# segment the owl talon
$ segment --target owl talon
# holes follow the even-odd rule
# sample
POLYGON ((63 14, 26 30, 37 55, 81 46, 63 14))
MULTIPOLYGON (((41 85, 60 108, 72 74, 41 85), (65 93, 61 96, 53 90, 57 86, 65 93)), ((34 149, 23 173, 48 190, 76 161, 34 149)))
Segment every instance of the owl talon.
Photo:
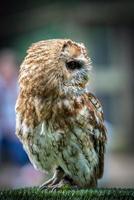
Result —
POLYGON ((67 190, 71 189, 71 185, 69 183, 61 181, 61 182, 55 185, 49 187, 51 188, 48 188, 52 190, 51 191, 65 190, 67 190))
POLYGON ((55 172, 53 177, 44 183, 39 187, 39 189, 44 190, 45 189, 49 189, 60 182, 64 175, 64 174, 63 170, 59 167, 58 167, 55 172))
POLYGON ((74 190, 79 189, 77 185, 74 185, 73 180, 68 177, 69 176, 64 176, 62 180, 57 184, 53 185, 49 185, 48 189, 49 189, 52 191, 65 190, 76 189, 74 190))

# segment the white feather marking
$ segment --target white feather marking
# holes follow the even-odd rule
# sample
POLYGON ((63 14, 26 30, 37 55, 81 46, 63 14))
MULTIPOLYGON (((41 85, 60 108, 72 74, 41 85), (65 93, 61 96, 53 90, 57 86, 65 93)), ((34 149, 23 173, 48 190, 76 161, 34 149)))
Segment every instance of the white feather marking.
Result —
POLYGON ((64 106, 69 107, 70 107, 70 104, 68 100, 66 98, 63 102, 64 106))

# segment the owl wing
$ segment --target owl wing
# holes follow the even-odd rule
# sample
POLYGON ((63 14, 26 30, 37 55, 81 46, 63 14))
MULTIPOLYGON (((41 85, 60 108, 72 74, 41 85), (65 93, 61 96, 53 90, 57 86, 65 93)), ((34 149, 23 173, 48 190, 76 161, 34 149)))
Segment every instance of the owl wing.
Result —
POLYGON ((93 126, 93 132, 92 137, 94 148, 98 156, 99 161, 95 171, 96 175, 97 178, 101 178, 103 174, 104 166, 104 160, 105 146, 107 139, 107 133, 106 129, 104 125, 104 120, 102 107, 100 102, 93 94, 89 93, 88 94, 87 107, 88 107, 91 118, 90 116, 90 122, 93 126))

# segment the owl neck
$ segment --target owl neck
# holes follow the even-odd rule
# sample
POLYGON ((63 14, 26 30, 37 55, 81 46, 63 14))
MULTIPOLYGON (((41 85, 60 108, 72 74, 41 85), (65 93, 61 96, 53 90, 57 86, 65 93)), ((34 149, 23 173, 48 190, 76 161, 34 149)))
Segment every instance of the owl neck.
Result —
POLYGON ((88 91, 87 87, 82 88, 82 87, 70 85, 67 85, 66 87, 65 85, 61 91, 60 97, 63 98, 61 97, 67 98, 72 97, 70 98, 74 97, 78 97, 84 94, 88 91))
POLYGON ((69 90, 70 91, 66 94, 59 96, 53 96, 45 97, 45 98, 40 96, 28 97, 29 98, 22 96, 21 101, 19 105, 20 107, 20 111, 22 111, 21 115, 24 115, 25 121, 27 125, 34 128, 35 127, 39 124, 44 121, 49 122, 51 121, 52 124, 55 124, 57 120, 60 121, 61 121, 66 118, 66 120, 71 118, 72 116, 77 115, 82 108, 84 104, 84 91, 82 92, 81 90, 81 94, 78 92, 76 93, 69 90), (24 108, 24 110, 22 106, 23 104, 25 105, 24 108), (31 112, 32 109, 32 114, 31 112), (26 115, 26 119, 25 117, 26 115))
POLYGON ((48 121, 52 120, 54 122, 61 119, 65 118, 65 115, 67 119, 68 118, 72 117, 73 115, 77 115, 77 114, 82 108, 84 104, 84 91, 82 90, 76 93, 74 91, 70 91, 66 94, 56 97, 50 97, 43 100, 42 103, 45 105, 40 107, 44 108, 38 113, 41 113, 42 119, 39 120, 43 121, 42 120, 48 121))

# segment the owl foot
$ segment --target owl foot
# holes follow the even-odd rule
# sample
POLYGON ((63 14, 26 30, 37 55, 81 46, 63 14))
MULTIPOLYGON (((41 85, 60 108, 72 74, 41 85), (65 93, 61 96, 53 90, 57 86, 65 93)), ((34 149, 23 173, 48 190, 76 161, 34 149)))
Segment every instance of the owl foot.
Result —
POLYGON ((58 167, 55 172, 53 177, 44 183, 39 187, 41 190, 48 189, 52 187, 54 186, 52 185, 58 184, 61 180, 63 178, 64 174, 63 170, 59 167, 58 167))
POLYGON ((52 191, 65 190, 76 189, 74 190, 79 189, 79 187, 73 183, 73 180, 67 176, 64 176, 60 182, 56 184, 53 185, 49 185, 48 189, 52 191))

